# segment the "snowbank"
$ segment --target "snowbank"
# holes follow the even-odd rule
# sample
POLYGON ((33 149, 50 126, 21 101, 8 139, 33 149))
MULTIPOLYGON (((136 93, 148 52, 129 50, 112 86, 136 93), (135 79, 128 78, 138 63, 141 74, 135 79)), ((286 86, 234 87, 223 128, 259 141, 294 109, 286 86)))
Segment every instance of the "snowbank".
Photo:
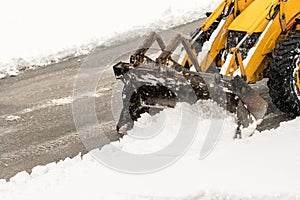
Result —
POLYGON ((213 103, 209 102, 198 102, 196 106, 192 106, 185 104, 180 104, 174 109, 168 109, 153 117, 145 115, 135 126, 131 134, 138 133, 140 127, 155 129, 159 120, 167 118, 164 128, 161 132, 163 136, 158 136, 148 141, 136 141, 129 137, 125 137, 122 141, 108 145, 101 151, 106 152, 114 145, 127 151, 141 154, 151 152, 171 141, 174 136, 172 130, 176 129, 176 124, 180 117, 183 109, 187 112, 190 118, 198 119, 197 137, 188 151, 174 164, 158 172, 141 175, 133 175, 120 173, 105 167, 95 160, 91 155, 79 156, 73 159, 67 159, 56 164, 52 163, 45 166, 35 167, 30 175, 22 171, 8 182, 0 181, 0 200, 14 200, 67 199, 78 200, 85 199, 94 200, 103 199, 107 200, 138 199, 157 199, 161 200, 168 199, 265 199, 300 199, 300 161, 299 157, 300 147, 299 143, 300 139, 299 131, 300 125, 300 118, 283 124, 277 129, 256 134, 252 137, 240 140, 232 140, 236 125, 234 116, 224 112, 213 103), (215 119, 225 120, 220 141, 210 155, 203 160, 199 159, 199 154, 203 141, 212 121, 213 114, 215 119), (222 113, 216 116, 212 113, 222 113))
POLYGON ((205 1, 194 0, 190 0, 184 3, 180 0, 167 0, 163 1, 155 0, 150 1, 130 0, 125 1, 119 0, 102 1, 96 0, 89 0, 83 1, 75 0, 66 0, 62 1, 58 0, 47 1, 31 0, 22 1, 18 0, 13 0, 9 1, 5 1, 0 8, 0 22, 1 26, 0 39, 0 79, 8 75, 13 76, 17 75, 19 70, 50 64, 71 56, 86 54, 99 45, 113 45, 130 39, 140 35, 144 35, 152 30, 165 29, 197 19, 204 16, 204 13, 214 7, 220 0, 205 1))

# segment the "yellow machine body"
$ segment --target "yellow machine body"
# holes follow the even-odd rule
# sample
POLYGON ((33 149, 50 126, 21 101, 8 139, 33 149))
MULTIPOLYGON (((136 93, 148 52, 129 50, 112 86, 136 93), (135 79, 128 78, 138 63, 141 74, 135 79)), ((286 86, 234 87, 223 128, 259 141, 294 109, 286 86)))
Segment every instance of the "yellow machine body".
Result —
MULTIPOLYGON (((220 23, 217 29, 217 33, 214 38, 211 38, 212 44, 208 52, 199 61, 202 71, 205 72, 214 64, 221 68, 225 67, 227 68, 220 71, 223 71, 223 75, 232 76, 237 75, 244 76, 247 83, 254 83, 262 79, 264 70, 267 68, 270 60, 268 54, 275 48, 276 44, 282 40, 288 33, 291 26, 300 15, 300 0, 238 0, 238 1, 224 0, 206 20, 200 28, 203 31, 207 31, 210 26, 227 10, 232 9, 232 12, 228 15, 226 20, 223 19, 220 23), (225 49, 229 31, 242 32, 246 33, 247 38, 256 33, 260 33, 259 39, 249 52, 248 57, 243 60, 239 52, 240 44, 235 47, 230 49, 230 60, 216 61, 216 57, 220 54, 220 51, 225 49)), ((185 66, 187 61, 190 63, 187 56, 181 64, 185 66)))

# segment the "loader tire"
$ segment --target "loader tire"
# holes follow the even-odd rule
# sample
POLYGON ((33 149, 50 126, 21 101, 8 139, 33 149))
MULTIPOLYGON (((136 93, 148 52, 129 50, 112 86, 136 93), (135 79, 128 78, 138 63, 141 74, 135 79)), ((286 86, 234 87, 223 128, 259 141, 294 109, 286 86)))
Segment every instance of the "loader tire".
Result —
POLYGON ((271 97, 273 102, 277 107, 280 110, 295 117, 300 115, 300 91, 299 84, 297 87, 297 75, 299 80, 300 72, 300 37, 300 31, 296 31, 295 33, 291 33, 289 36, 284 39, 282 43, 278 44, 273 52, 273 61, 271 62, 270 67, 268 74, 269 79, 268 83, 269 93, 271 97))

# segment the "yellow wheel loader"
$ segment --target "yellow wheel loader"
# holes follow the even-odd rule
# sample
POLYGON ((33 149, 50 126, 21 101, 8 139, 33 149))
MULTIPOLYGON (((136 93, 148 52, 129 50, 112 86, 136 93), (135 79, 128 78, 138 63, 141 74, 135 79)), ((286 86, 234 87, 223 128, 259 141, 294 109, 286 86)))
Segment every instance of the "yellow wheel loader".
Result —
POLYGON ((266 113, 268 106, 267 102, 250 86, 264 78, 269 78, 268 83, 269 93, 274 104, 282 111, 296 116, 300 115, 300 0, 225 0, 211 13, 206 13, 207 17, 206 21, 192 33, 190 38, 185 38, 178 34, 166 45, 160 36, 154 32, 150 34, 130 58, 128 63, 120 62, 113 66, 116 78, 122 80, 124 84, 123 97, 123 109, 117 127, 118 132, 123 134, 133 126, 133 122, 139 118, 143 112, 150 112, 154 113, 165 107, 174 107, 177 102, 195 103, 198 99, 212 99, 232 112, 237 113, 239 127, 245 127, 254 122, 258 124, 262 122, 266 113), (162 52, 156 59, 152 59, 146 54, 156 41, 162 52), (173 58, 173 53, 179 46, 183 47, 182 52, 178 59, 173 58))

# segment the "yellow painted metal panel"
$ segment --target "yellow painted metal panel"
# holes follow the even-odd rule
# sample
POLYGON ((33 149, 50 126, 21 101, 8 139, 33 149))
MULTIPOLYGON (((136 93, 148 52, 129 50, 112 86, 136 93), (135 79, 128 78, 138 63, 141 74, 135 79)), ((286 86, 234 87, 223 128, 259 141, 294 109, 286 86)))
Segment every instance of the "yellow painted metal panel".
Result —
POLYGON ((251 34, 254 32, 262 32, 266 26, 268 22, 269 21, 265 18, 267 17, 271 8, 274 3, 278 2, 278 0, 256 0, 245 9, 232 23, 229 27, 229 30, 239 31, 248 32, 246 33, 251 34))

